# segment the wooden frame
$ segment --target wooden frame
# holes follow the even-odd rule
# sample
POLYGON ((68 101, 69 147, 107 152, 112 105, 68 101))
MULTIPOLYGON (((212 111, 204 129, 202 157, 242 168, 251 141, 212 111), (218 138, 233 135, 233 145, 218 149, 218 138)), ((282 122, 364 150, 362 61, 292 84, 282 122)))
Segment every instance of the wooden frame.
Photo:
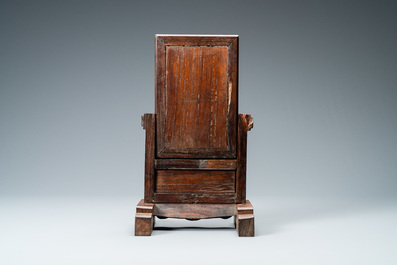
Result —
POLYGON ((237 96, 238 92, 238 36, 200 36, 192 35, 188 36, 166 35, 156 35, 155 59, 156 65, 155 83, 156 87, 156 93, 155 112, 158 118, 156 122, 157 126, 157 157, 162 158, 236 158, 236 136, 237 132, 236 128, 238 108, 237 96), (167 95, 170 89, 167 85, 167 54, 167 49, 180 46, 184 48, 191 47, 223 47, 227 48, 227 81, 225 85, 227 92, 228 111, 227 116, 227 148, 223 150, 219 149, 215 150, 211 149, 196 149, 192 148, 186 149, 180 148, 176 150, 167 145, 166 136, 166 131, 167 115, 163 115, 167 112, 167 105, 176 103, 174 102, 167 102, 171 100, 167 95))
POLYGON ((154 225, 154 216, 176 218, 196 219, 235 216, 237 232, 239 236, 254 236, 253 206, 246 199, 246 151, 247 133, 253 126, 253 120, 250 114, 238 114, 238 36, 232 35, 156 35, 156 81, 155 114, 143 114, 142 125, 146 132, 145 161, 145 186, 144 199, 137 206, 135 235, 150 235, 154 225))

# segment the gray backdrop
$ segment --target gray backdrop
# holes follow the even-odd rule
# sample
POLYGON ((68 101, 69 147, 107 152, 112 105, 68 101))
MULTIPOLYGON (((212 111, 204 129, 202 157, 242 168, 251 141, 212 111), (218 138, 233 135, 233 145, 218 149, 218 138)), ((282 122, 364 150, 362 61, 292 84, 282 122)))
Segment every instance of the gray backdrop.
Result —
POLYGON ((143 195, 144 133, 140 124, 140 115, 154 111, 154 33, 240 34, 240 74, 239 113, 251 113, 254 118, 254 128, 248 135, 248 196, 276 195, 333 196, 392 196, 397 194, 397 5, 393 1, 140 1, 0 1, 0 195, 41 195, 49 194, 72 195, 143 195))

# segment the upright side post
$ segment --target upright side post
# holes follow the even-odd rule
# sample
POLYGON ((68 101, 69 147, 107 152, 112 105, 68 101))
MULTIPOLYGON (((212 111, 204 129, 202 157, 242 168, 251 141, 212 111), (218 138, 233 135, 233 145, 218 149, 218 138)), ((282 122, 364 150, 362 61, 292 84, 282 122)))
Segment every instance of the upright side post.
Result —
POLYGON ((253 118, 248 114, 239 114, 238 124, 238 128, 237 143, 238 143, 237 150, 237 162, 238 162, 236 174, 236 183, 237 199, 237 203, 245 203, 246 199, 246 165, 247 143, 247 132, 253 128, 253 118))
POLYGON ((155 168, 154 170, 155 164, 155 134, 156 130, 155 125, 155 114, 149 114, 147 113, 142 116, 142 127, 146 130, 145 151, 145 182, 144 201, 147 203, 153 202, 154 192, 154 182, 155 168))

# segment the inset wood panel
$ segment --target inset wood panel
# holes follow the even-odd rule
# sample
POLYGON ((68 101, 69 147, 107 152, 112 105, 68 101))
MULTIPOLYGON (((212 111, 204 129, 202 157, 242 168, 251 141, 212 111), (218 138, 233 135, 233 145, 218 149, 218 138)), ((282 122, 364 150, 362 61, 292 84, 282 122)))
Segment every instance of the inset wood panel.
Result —
POLYGON ((236 193, 154 193, 154 202, 157 203, 204 203, 219 204, 226 203, 224 204, 232 203, 236 203, 236 193))
POLYGON ((235 171, 214 171, 208 170, 204 171, 198 170, 157 170, 156 187, 156 192, 161 193, 170 193, 174 192, 187 193, 189 192, 194 193, 229 193, 235 191, 235 171))
POLYGON ((156 40, 156 94, 157 134, 157 158, 236 158, 237 112, 237 92, 238 40, 237 36, 185 36, 157 35, 156 40))
POLYGON ((166 49, 167 88, 166 101, 166 133, 165 144, 168 149, 227 149, 227 143, 227 47, 193 47, 171 46, 166 49))

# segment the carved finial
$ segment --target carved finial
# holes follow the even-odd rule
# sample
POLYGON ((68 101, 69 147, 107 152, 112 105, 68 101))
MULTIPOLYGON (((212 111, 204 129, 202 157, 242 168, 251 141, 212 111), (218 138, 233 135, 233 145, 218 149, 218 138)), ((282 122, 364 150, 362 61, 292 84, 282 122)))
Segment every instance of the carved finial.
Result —
POLYGON ((253 121, 253 117, 251 115, 247 115, 246 117, 247 121, 247 130, 250 131, 253 127, 253 123, 254 125, 253 121))
POLYGON ((253 119, 251 115, 249 114, 240 114, 242 119, 243 125, 246 129, 248 131, 250 131, 253 127, 253 119))
POLYGON ((146 130, 145 126, 145 122, 144 115, 142 115, 141 118, 141 126, 142 126, 144 130, 146 130))

